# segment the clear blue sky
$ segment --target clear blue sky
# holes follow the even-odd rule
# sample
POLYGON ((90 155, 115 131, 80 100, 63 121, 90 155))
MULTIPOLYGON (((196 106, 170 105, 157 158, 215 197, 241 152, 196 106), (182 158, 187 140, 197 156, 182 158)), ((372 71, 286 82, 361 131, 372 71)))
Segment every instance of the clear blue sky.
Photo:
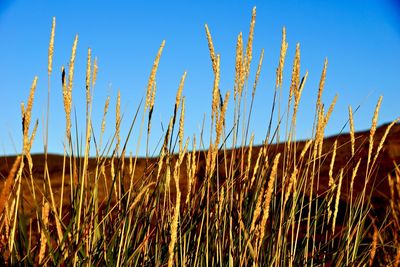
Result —
MULTIPOLYGON (((75 34, 79 35, 73 95, 79 125, 84 125, 85 111, 84 84, 87 47, 91 47, 93 55, 98 57, 99 69, 97 85, 94 94, 93 119, 95 133, 99 134, 104 102, 108 94, 112 97, 108 116, 106 137, 110 137, 114 126, 116 90, 121 89, 123 118, 122 139, 126 135, 129 125, 146 86, 152 63, 162 40, 167 40, 157 75, 157 92, 150 149, 154 149, 161 134, 160 123, 166 125, 173 111, 174 98, 182 73, 187 70, 187 80, 184 90, 186 98, 186 136, 199 135, 204 114, 209 118, 213 79, 204 27, 205 22, 209 25, 213 38, 216 52, 221 54, 221 89, 223 93, 233 88, 235 44, 238 33, 242 32, 247 39, 252 7, 257 6, 257 17, 255 29, 253 72, 261 50, 265 49, 264 63, 256 97, 251 126, 259 144, 265 135, 275 81, 275 72, 278 62, 282 27, 286 25, 289 47, 284 72, 283 94, 287 95, 291 70, 296 43, 301 44, 301 75, 309 70, 309 78, 301 101, 297 133, 298 138, 310 138, 318 84, 325 56, 329 61, 326 85, 323 100, 325 105, 329 105, 335 94, 339 95, 338 103, 326 131, 328 135, 339 132, 348 119, 347 109, 349 105, 361 107, 355 117, 356 131, 369 128, 374 107, 379 96, 384 96, 379 122, 383 123, 391 121, 400 115, 399 101, 400 97, 400 8, 396 1, 370 1, 135 1, 126 2, 112 1, 0 1, 0 90, 1 94, 0 117, 0 154, 13 154, 21 151, 21 134, 20 103, 27 100, 30 86, 34 76, 38 74, 39 80, 35 98, 33 117, 39 119, 39 129, 32 152, 43 153, 43 135, 42 131, 47 98, 47 53, 52 17, 57 19, 54 60, 51 93, 49 151, 62 154, 65 126, 60 77, 61 66, 68 63, 75 34)), ((134 153, 138 127, 135 127, 133 141, 130 146, 134 153)), ((79 127, 79 134, 84 134, 84 127, 79 127)), ((209 133, 209 123, 204 130, 209 133)))

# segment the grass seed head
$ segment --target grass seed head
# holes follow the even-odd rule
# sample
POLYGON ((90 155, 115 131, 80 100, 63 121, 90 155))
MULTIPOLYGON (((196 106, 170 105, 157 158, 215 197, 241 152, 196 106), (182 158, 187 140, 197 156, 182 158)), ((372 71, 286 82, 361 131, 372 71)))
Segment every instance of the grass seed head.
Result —
POLYGON ((175 107, 177 110, 180 104, 183 90, 183 89, 186 77, 186 73, 185 71, 181 78, 180 82, 176 96, 175 103, 175 107))
POLYGON ((148 82, 147 90, 146 95, 146 103, 145 108, 147 108, 150 106, 151 96, 151 92, 153 88, 156 77, 156 75, 159 63, 163 49, 165 45, 165 40, 163 40, 160 46, 156 57, 154 61, 150 75, 148 82))
POLYGON ((78 35, 76 35, 72 48, 71 56, 69 65, 68 82, 68 90, 71 94, 72 90, 73 82, 74 71, 76 52, 78 40, 78 35))
POLYGON ((210 56, 212 62, 212 66, 214 74, 216 73, 217 69, 217 61, 216 63, 217 57, 216 59, 214 47, 212 39, 211 34, 210 32, 207 24, 205 24, 206 35, 208 43, 209 50, 210 56))
POLYGON ((305 143, 305 145, 302 150, 300 155, 300 159, 302 159, 305 155, 305 154, 312 143, 314 141, 311 139, 309 140, 305 143))
POLYGON ((400 118, 398 118, 391 123, 389 125, 386 129, 384 134, 380 141, 380 142, 376 151, 374 155, 373 164, 375 163, 380 153, 381 149, 382 149, 388 135, 391 129, 400 119, 400 118))
POLYGON ((339 202, 341 193, 341 189, 343 176, 343 167, 340 171, 338 186, 337 191, 335 203, 335 207, 334 212, 332 224, 332 232, 334 236, 335 230, 336 222, 339 206, 339 202))
POLYGON ((216 127, 216 142, 215 140, 216 145, 215 146, 217 150, 218 148, 218 147, 222 133, 224 128, 225 122, 225 116, 227 108, 230 93, 228 90, 225 95, 224 101, 222 107, 222 109, 217 122, 216 127))
POLYGON ((235 71, 235 75, 234 96, 235 101, 238 94, 239 95, 241 91, 243 86, 243 82, 244 78, 243 79, 244 74, 243 63, 243 40, 242 33, 239 33, 236 44, 236 50, 235 71))
POLYGON ((300 45, 299 42, 296 46, 296 52, 293 65, 292 74, 291 84, 289 94, 289 103, 290 103, 293 96, 299 89, 300 79, 300 45))
POLYGON ((30 150, 29 145, 30 144, 29 139, 29 130, 31 119, 32 107, 33 109, 34 96, 37 84, 37 77, 36 75, 32 83, 27 103, 27 105, 25 108, 22 104, 21 107, 22 112, 23 110, 23 145, 24 153, 29 153, 30 150))
POLYGON ((267 189, 265 193, 264 199, 263 212, 263 216, 261 222, 261 230, 259 242, 261 243, 264 237, 265 233, 265 231, 266 223, 269 217, 270 205, 274 188, 275 181, 277 174, 279 159, 281 154, 279 153, 275 156, 274 160, 269 180, 267 189))
POLYGON ((255 93, 258 83, 260 74, 263 61, 264 55, 264 49, 262 49, 258 65, 256 74, 254 83, 252 93, 252 97, 256 96, 255 95, 255 93))
POLYGON ((219 89, 220 71, 220 57, 218 54, 217 59, 216 70, 214 79, 214 83, 212 95, 212 119, 215 118, 217 118, 219 110, 219 99, 220 101, 219 94, 219 89))
POLYGON ((50 76, 52 71, 52 67, 54 50, 54 39, 55 35, 56 19, 57 18, 53 17, 52 22, 52 27, 51 31, 49 44, 48 51, 48 75, 50 76))
POLYGON ((150 110, 153 110, 155 102, 156 91, 157 87, 157 83, 155 81, 154 86, 154 87, 152 91, 150 105, 150 110))
POLYGON ((321 109, 322 103, 321 105, 321 100, 324 87, 326 78, 326 73, 328 61, 328 59, 325 59, 323 69, 321 75, 318 92, 317 99, 317 108, 316 106, 317 111, 321 109))
POLYGON ((355 167, 353 168, 351 180, 350 185, 350 193, 354 192, 353 191, 353 188, 356 175, 357 175, 358 169, 360 165, 361 161, 361 158, 360 158, 357 163, 355 167))
POLYGON ((278 67, 276 73, 276 88, 281 87, 282 87, 283 73, 283 71, 288 44, 286 41, 286 31, 285 27, 283 27, 282 32, 282 40, 280 54, 279 62, 278 67))
POLYGON ((102 138, 105 131, 106 123, 106 116, 108 111, 110 99, 110 96, 107 96, 107 99, 106 99, 103 111, 103 115, 102 119, 101 126, 100 141, 99 146, 101 149, 102 142, 102 138))
POLYGON ((296 190, 297 180, 297 176, 298 170, 296 166, 291 176, 289 182, 285 195, 284 205, 285 204, 286 204, 289 198, 292 191, 293 190, 291 189, 296 190))
POLYGON ((94 88, 96 83, 97 78, 98 68, 97 57, 95 57, 93 65, 92 81, 92 88, 94 88))
POLYGON ((243 60, 243 44, 242 33, 239 33, 237 40, 236 49, 235 71, 234 95, 235 100, 242 90, 244 77, 243 60))
POLYGON ((368 160, 368 165, 370 162, 370 158, 371 160, 373 146, 374 140, 374 135, 375 135, 378 118, 378 116, 381 104, 383 98, 384 97, 380 96, 376 106, 372 120, 372 123, 370 131, 369 139, 369 143, 368 160))
POLYGON ((337 101, 338 95, 335 95, 335 96, 328 110, 326 116, 325 114, 324 125, 326 126, 329 120, 334 108, 337 101))
POLYGON ((90 90, 91 68, 91 50, 92 49, 88 48, 87 60, 86 73, 86 99, 87 105, 88 107, 91 101, 90 90))
MULTIPOLYGON (((46 230, 43 230, 42 228, 41 233, 40 244, 39 261, 39 265, 42 264, 43 261, 45 257, 47 240, 46 234, 46 230)), ((47 228, 49 222, 48 218, 49 216, 50 206, 48 202, 46 201, 42 209, 42 217, 43 227, 47 228)))
POLYGON ((246 80, 247 79, 249 75, 250 71, 250 67, 252 59, 252 50, 254 35, 254 31, 256 15, 256 7, 254 7, 252 11, 252 16, 251 20, 249 34, 246 48, 245 67, 244 65, 245 75, 244 74, 246 80))

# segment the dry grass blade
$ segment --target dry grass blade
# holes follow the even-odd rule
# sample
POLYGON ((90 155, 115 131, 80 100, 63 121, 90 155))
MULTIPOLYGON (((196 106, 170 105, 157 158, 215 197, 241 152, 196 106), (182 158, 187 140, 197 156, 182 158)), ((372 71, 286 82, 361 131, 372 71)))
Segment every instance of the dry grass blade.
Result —
POLYGON ((184 128, 185 110, 185 97, 183 97, 182 102, 181 112, 180 116, 179 127, 178 135, 179 139, 179 155, 183 154, 182 153, 183 145, 184 132, 184 128))
POLYGON ((145 193, 147 193, 150 187, 156 184, 154 183, 156 182, 151 182, 153 183, 150 183, 144 187, 142 189, 136 196, 134 200, 130 206, 129 211, 131 211, 135 208, 137 204, 145 193))
POLYGON ((120 137, 120 126, 121 120, 120 103, 121 99, 120 90, 118 90, 116 106, 116 114, 115 129, 116 143, 115 150, 118 155, 119 151, 119 148, 121 140, 120 137))
POLYGON ((255 181, 259 166, 260 166, 260 161, 262 157, 262 156, 266 156, 264 155, 265 151, 266 148, 264 146, 259 149, 259 151, 258 155, 253 171, 253 173, 250 184, 250 186, 251 188, 254 182, 255 181))
POLYGON ((354 127, 353 112, 351 106, 349 106, 349 119, 350 129, 351 145, 351 149, 352 157, 354 157, 355 149, 355 144, 354 127))
POLYGON ((110 96, 107 96, 104 106, 103 111, 103 115, 101 123, 101 127, 100 138, 99 147, 101 150, 102 145, 103 133, 104 135, 106 124, 106 117, 108 110, 110 100, 110 96))

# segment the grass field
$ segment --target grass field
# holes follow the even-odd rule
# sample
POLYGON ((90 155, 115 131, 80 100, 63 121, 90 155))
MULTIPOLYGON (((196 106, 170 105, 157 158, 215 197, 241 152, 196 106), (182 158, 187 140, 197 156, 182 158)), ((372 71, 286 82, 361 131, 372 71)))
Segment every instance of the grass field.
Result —
MULTIPOLYGON (((140 126, 138 146, 148 146, 156 91, 156 73, 165 42, 161 44, 150 73, 146 94, 134 117, 122 120, 119 93, 117 99, 114 135, 103 144, 104 126, 100 133, 94 133, 92 127, 92 94, 97 75, 97 64, 88 49, 86 79, 86 112, 86 129, 73 129, 71 119, 74 64, 78 38, 74 43, 68 69, 62 69, 62 87, 66 119, 64 153, 59 155, 48 154, 46 150, 42 155, 31 155, 30 151, 38 125, 30 123, 36 86, 35 77, 26 103, 22 104, 23 148, 20 155, 0 158, 0 264, 15 265, 78 265, 213 266, 217 265, 242 266, 355 265, 384 265, 397 266, 400 262, 400 126, 397 119, 378 128, 378 118, 382 97, 378 99, 375 111, 371 116, 371 129, 365 132, 354 132, 353 109, 349 106, 348 133, 326 137, 324 132, 337 99, 326 105, 321 102, 328 61, 322 71, 314 113, 313 138, 302 141, 296 141, 297 114, 308 73, 300 78, 300 48, 297 44, 289 92, 282 92, 283 69, 287 50, 286 33, 283 28, 280 59, 277 65, 276 82, 270 121, 263 144, 254 144, 249 123, 264 53, 254 65, 252 57, 252 46, 256 12, 254 8, 246 45, 240 33, 237 40, 234 89, 223 94, 220 90, 220 56, 215 53, 210 30, 206 29, 214 80, 209 128, 201 129, 210 133, 209 143, 203 145, 203 136, 184 139, 185 109, 184 87, 186 72, 182 77, 171 111, 171 117, 157 157, 139 157, 137 151, 133 155, 127 145, 132 132, 120 134, 121 122, 140 126), (233 124, 229 126, 225 117, 228 107, 233 110, 233 124), (84 142, 79 142, 75 132, 85 132, 84 142), (288 103, 280 103, 280 94, 288 94, 288 103), (255 73, 255 80, 250 80, 250 66, 255 73), (96 157, 90 157, 94 150, 96 157)), ((54 48, 55 18, 50 37, 48 67, 49 91, 54 48)), ((109 106, 107 98, 104 108, 103 126, 109 106)), ((46 119, 43 128, 49 129, 46 119)))

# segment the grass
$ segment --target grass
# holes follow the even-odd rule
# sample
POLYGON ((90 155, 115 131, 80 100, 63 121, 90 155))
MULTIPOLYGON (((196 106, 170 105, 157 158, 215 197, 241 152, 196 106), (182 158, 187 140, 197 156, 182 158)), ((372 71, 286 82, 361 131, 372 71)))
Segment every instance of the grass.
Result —
MULTIPOLYGON (((388 204, 379 215, 375 208, 373 199, 379 161, 385 141, 398 120, 390 124, 378 136, 377 123, 382 98, 378 100, 368 138, 363 138, 354 132, 353 111, 349 108, 350 135, 347 140, 337 138, 329 143, 324 131, 336 102, 336 96, 326 112, 322 99, 327 66, 326 60, 321 76, 314 118, 313 138, 304 142, 296 141, 297 112, 308 73, 300 79, 300 46, 296 45, 296 55, 293 63, 292 76, 287 105, 281 103, 283 69, 288 45, 284 28, 269 126, 264 143, 259 146, 254 146, 249 123, 263 59, 263 51, 259 60, 254 81, 250 81, 256 10, 253 9, 248 40, 245 47, 242 34, 238 34, 233 95, 233 125, 227 125, 225 117, 231 93, 222 94, 219 87, 220 77, 220 57, 215 52, 210 31, 207 25, 205 29, 209 47, 214 80, 212 92, 210 138, 207 150, 200 150, 203 138, 184 139, 185 99, 183 92, 186 72, 182 77, 177 93, 174 108, 157 159, 148 156, 152 116, 156 94, 156 73, 165 42, 161 44, 151 71, 144 102, 140 103, 125 139, 121 140, 120 126, 123 121, 120 111, 120 92, 117 99, 115 133, 104 146, 102 142, 110 98, 106 100, 101 131, 98 139, 92 128, 92 94, 97 75, 97 64, 88 49, 86 80, 86 124, 84 143, 74 141, 71 118, 74 65, 78 37, 75 38, 68 70, 62 69, 62 86, 66 119, 65 144, 62 165, 57 176, 51 168, 51 155, 47 154, 48 119, 46 119, 45 150, 43 173, 40 180, 34 170, 37 157, 29 155, 38 123, 30 130, 31 116, 37 77, 33 82, 26 107, 22 104, 23 149, 15 161, 1 190, 0 205, 0 263, 12 265, 93 265, 210 266, 219 265, 242 266, 353 265, 398 265, 400 261, 400 205, 400 167, 394 163, 387 179, 390 192, 388 204), (135 155, 128 156, 127 144, 135 124, 140 124, 139 139, 135 155), (351 155, 345 162, 339 161, 337 155, 350 146, 351 155), (146 143, 146 158, 139 158, 139 146, 146 143), (251 100, 248 111, 245 95, 250 95, 251 88, 251 100), (96 153, 95 159, 88 157, 93 149, 96 153), (30 210, 25 200, 29 198, 30 210), (272 124, 277 117, 277 126, 272 124)), ((50 37, 48 68, 48 92, 50 92, 54 48, 55 22, 54 18, 50 37)))

